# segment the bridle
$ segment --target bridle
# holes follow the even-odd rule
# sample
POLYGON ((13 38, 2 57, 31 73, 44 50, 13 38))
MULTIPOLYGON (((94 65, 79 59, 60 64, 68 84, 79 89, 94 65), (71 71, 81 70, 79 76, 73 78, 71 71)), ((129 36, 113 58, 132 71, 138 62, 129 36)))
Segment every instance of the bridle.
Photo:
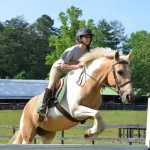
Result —
POLYGON ((114 66, 118 64, 128 64, 128 62, 124 60, 122 60, 118 62, 112 64, 113 75, 115 80, 118 91, 116 92, 120 95, 121 95, 126 91, 122 91, 121 88, 125 86, 127 84, 131 83, 131 80, 128 81, 124 83, 120 84, 116 74, 115 67, 114 66))
POLYGON ((86 82, 86 75, 88 76, 95 81, 95 82, 100 83, 106 86, 119 94, 120 96, 124 94, 122 93, 126 92, 121 89, 121 88, 130 83, 131 83, 131 80, 128 81, 122 84, 120 84, 116 74, 115 68, 114 66, 118 64, 128 64, 128 62, 124 60, 120 60, 122 61, 114 62, 113 62, 112 66, 105 72, 107 73, 103 75, 105 76, 101 78, 104 79, 105 79, 111 71, 112 70, 116 85, 117 89, 116 91, 114 88, 113 88, 104 83, 103 83, 102 79, 100 82, 96 79, 87 73, 86 70, 85 66, 83 66, 83 69, 77 81, 75 82, 80 86, 84 86, 84 85, 86 82), (85 80, 84 84, 81 83, 83 83, 83 79, 85 80))

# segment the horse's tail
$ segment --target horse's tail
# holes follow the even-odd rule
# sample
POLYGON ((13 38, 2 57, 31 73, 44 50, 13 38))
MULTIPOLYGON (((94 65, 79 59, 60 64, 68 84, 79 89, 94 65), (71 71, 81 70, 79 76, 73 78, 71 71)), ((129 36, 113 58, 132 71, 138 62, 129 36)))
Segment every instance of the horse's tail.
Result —
POLYGON ((19 130, 17 131, 16 131, 14 135, 13 135, 8 143, 11 144, 22 144, 23 138, 22 140, 22 136, 20 130, 19 130))

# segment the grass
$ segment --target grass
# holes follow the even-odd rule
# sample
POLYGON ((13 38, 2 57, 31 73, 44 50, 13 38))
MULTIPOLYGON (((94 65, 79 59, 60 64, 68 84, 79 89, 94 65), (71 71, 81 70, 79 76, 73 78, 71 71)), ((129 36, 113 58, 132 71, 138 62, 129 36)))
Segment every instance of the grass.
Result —
MULTIPOLYGON (((138 111, 120 110, 101 110, 100 112, 106 124, 110 125, 115 124, 146 124, 147 116, 147 111, 138 111)), ((4 126, 19 125, 20 118, 22 113, 22 110, 0 110, 0 126, 4 126)), ((84 133, 86 129, 70 129, 65 131, 65 137, 79 138, 83 138, 84 133)), ((106 129, 103 133, 98 136, 101 137, 116 137, 117 139, 118 134, 118 130, 116 129, 106 129)), ((65 141, 65 144, 91 144, 91 142, 87 141, 78 141, 80 142, 74 141, 65 141)), ((0 127, 0 135, 12 135, 12 129, 1 129, 0 127)), ((6 144, 9 140, 10 139, 0 139, 0 144, 6 144)), ((87 122, 83 125, 93 125, 93 120, 87 120, 87 122)), ((56 144, 60 144, 60 141, 57 141, 55 140, 51 143, 56 144)), ((61 132, 56 133, 56 137, 61 137, 61 132)), ((39 144, 39 141, 38 142, 39 144)), ((98 143, 99 145, 99 142, 98 143)))
POLYGON ((20 118, 22 113, 22 110, 0 110, 0 121, 1 119, 0 123, 1 127, 3 125, 19 125, 20 118))

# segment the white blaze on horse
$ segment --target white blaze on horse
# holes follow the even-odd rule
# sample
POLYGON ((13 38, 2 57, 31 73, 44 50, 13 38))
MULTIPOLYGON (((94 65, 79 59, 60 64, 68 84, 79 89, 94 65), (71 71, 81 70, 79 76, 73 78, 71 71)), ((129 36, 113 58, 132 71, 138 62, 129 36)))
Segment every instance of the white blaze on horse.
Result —
POLYGON ((49 108, 48 114, 44 122, 38 122, 39 115, 36 111, 35 106, 38 100, 38 96, 33 97, 26 105, 23 112, 20 122, 20 126, 18 131, 11 139, 13 144, 27 144, 32 143, 33 139, 37 134, 40 136, 42 144, 47 144, 51 142, 55 136, 56 132, 64 130, 71 128, 75 126, 83 120, 88 119, 93 119, 94 123, 92 127, 85 132, 84 137, 89 138, 98 136, 106 127, 101 115, 99 111, 99 108, 102 103, 102 98, 100 94, 100 90, 105 83, 107 83, 117 91, 120 95, 122 102, 126 104, 130 103, 134 100, 134 96, 133 89, 131 81, 131 71, 129 67, 129 62, 131 53, 126 56, 120 55, 118 51, 111 50, 110 48, 95 48, 81 58, 80 63, 85 67, 75 70, 71 71, 68 73, 66 90, 63 98, 60 104, 66 111, 71 118, 63 115, 60 111, 58 107, 49 108))

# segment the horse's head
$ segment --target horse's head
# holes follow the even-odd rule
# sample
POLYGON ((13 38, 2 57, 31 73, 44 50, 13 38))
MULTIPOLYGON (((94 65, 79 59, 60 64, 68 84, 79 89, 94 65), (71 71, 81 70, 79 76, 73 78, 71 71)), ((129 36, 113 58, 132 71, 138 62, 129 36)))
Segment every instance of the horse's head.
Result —
POLYGON ((120 56, 118 51, 115 51, 109 48, 95 48, 81 58, 80 59, 81 64, 85 66, 86 66, 86 69, 83 70, 79 78, 81 80, 79 80, 82 84, 83 78, 82 80, 83 76, 84 73, 90 77, 95 84, 99 83, 100 87, 105 84, 104 83, 106 78, 110 86, 114 87, 121 97, 123 103, 130 103, 134 100, 134 96, 133 89, 131 81, 131 71, 129 67, 129 62, 131 57, 131 53, 128 55, 127 56, 123 55, 120 56), (89 69, 90 70, 86 71, 87 67, 89 69), (102 59, 105 58, 107 59, 102 59), (92 72, 91 74, 89 73, 92 72))
POLYGON ((116 90, 120 96, 123 103, 127 104, 132 102, 135 98, 131 81, 131 74, 132 74, 130 69, 129 66, 129 62, 131 57, 131 53, 130 53, 126 56, 120 56, 118 51, 116 51, 114 56, 114 60, 112 66, 112 70, 108 75, 108 82, 111 86, 115 87, 116 90))

